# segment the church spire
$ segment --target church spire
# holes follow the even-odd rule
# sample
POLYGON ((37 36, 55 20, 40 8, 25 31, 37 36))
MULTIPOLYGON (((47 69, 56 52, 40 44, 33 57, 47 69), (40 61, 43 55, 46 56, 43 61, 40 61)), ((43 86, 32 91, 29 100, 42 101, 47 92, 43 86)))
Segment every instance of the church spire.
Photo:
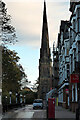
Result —
POLYGON ((47 23, 47 19, 46 10, 46 5, 45 0, 44 1, 44 9, 43 18, 43 22, 46 23, 47 23))
POLYGON ((52 85, 51 86, 52 80, 52 71, 51 60, 50 51, 49 44, 48 29, 47 19, 46 8, 46 3, 44 0, 44 6, 43 15, 43 19, 42 34, 42 38, 41 43, 42 41, 41 46, 40 52, 39 67, 39 85, 38 98, 40 98, 44 100, 45 100, 46 96, 46 92, 47 94, 49 92, 52 85))
POLYGON ((46 8, 46 4, 45 0, 44 1, 44 6, 43 17, 43 21, 42 34, 42 38, 41 49, 41 53, 40 57, 44 57, 45 56, 49 58, 50 55, 49 42, 48 29, 47 19, 46 8))

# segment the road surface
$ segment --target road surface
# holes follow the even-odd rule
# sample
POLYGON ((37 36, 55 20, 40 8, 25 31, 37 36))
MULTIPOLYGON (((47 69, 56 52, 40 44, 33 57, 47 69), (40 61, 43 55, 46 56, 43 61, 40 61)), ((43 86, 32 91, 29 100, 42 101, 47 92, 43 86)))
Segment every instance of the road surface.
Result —
MULTIPOLYGON (((46 110, 42 109, 39 109, 33 110, 32 105, 29 105, 25 106, 25 107, 13 110, 12 110, 8 112, 3 115, 3 119, 1 120, 5 120, 5 118, 8 120, 10 120, 10 117, 12 119, 13 118, 19 118, 19 120, 24 120, 25 118, 31 120, 33 119, 36 120, 40 118, 40 119, 44 119, 45 118, 46 120, 46 110)), ((17 119, 15 119, 15 120, 16 120, 17 119)))

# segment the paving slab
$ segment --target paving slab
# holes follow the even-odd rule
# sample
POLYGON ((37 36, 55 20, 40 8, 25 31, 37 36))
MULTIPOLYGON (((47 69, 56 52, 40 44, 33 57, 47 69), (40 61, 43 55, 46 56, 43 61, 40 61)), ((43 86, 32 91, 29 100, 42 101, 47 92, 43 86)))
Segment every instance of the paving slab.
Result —
POLYGON ((76 113, 74 113, 68 109, 66 109, 60 106, 56 107, 55 108, 55 118, 57 119, 58 118, 63 119, 61 118, 71 119, 75 119, 76 117, 76 113))

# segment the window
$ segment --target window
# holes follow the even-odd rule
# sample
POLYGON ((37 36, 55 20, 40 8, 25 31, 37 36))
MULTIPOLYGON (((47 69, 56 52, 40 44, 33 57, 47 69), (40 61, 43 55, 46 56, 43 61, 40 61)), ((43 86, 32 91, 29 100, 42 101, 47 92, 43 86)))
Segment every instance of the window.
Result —
POLYGON ((75 29, 75 20, 73 20, 73 29, 75 29))
POLYGON ((68 69, 67 71, 67 78, 71 77, 70 76, 70 73, 68 69))
POLYGON ((80 43, 78 43, 78 51, 80 51, 80 43))
POLYGON ((77 17, 80 18, 80 8, 78 8, 77 11, 77 17))
POLYGON ((69 64, 67 64, 67 69, 69 69, 69 64))
POLYGON ((79 56, 78 60, 80 61, 80 53, 79 51, 79 56))
POLYGON ((73 56, 71 54, 71 73, 73 69, 73 62, 72 58, 73 56))
POLYGON ((67 55, 69 55, 69 49, 67 49, 67 55))
POLYGON ((80 8, 78 8, 77 11, 77 24, 78 22, 77 27, 77 31, 80 32, 80 8))
MULTIPOLYGON (((75 31, 76 27, 76 22, 74 18, 73 23, 73 28, 75 31)), ((73 41, 76 39, 74 39, 76 35, 76 34, 77 33, 73 32, 73 41)))
POLYGON ((79 17, 77 23, 78 21, 78 32, 80 32, 80 19, 79 17))

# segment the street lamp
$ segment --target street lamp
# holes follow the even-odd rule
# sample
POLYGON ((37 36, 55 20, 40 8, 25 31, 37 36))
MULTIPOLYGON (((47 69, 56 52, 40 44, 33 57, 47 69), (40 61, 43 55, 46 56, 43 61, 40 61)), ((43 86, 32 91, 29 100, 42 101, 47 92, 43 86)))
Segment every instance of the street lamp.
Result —
POLYGON ((12 92, 11 91, 9 92, 10 96, 10 105, 11 103, 11 98, 12 92))
POLYGON ((22 105, 22 94, 20 94, 20 102, 22 105))
POLYGON ((25 98, 26 96, 24 94, 24 105, 25 103, 25 98))
POLYGON ((7 96, 5 96, 6 100, 6 112, 7 110, 7 96))
POLYGON ((16 93, 16 105, 17 103, 17 97, 18 93, 16 93))
POLYGON ((7 99, 7 96, 4 97, 7 99))

